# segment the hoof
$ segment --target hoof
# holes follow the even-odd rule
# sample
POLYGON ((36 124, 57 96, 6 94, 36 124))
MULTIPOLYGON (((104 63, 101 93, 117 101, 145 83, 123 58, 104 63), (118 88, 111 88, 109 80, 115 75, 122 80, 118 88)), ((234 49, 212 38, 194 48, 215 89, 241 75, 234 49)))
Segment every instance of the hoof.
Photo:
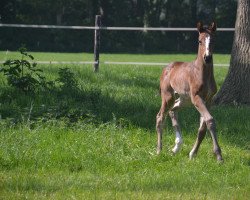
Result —
POLYGON ((191 151, 189 154, 189 159, 191 160, 195 158, 196 157, 196 153, 193 152, 195 151, 191 151))
POLYGON ((220 148, 216 148, 218 149, 214 149, 214 154, 216 157, 218 162, 221 162, 219 163, 223 162, 223 158, 222 157, 220 148))
POLYGON ((181 146, 179 145, 175 145, 175 146, 172 150, 173 155, 174 154, 178 153, 181 149, 181 146))
POLYGON ((159 150, 158 148, 156 153, 158 156, 161 152, 160 148, 159 150))
POLYGON ((175 145, 173 149, 172 150, 173 155, 174 154, 178 153, 181 149, 182 144, 183 142, 181 138, 176 138, 175 143, 175 145))
POLYGON ((221 155, 217 155, 217 162, 219 163, 223 163, 224 161, 221 155))

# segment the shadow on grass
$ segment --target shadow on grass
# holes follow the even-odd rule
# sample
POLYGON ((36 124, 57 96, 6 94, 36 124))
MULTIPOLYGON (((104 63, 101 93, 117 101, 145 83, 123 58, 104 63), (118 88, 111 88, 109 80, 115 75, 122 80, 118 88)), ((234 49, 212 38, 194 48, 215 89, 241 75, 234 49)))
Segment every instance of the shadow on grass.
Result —
POLYGON ((132 101, 122 101, 118 102, 108 95, 103 95, 100 90, 94 89, 87 91, 77 90, 79 91, 73 91, 69 89, 68 91, 60 91, 58 90, 42 92, 35 95, 27 95, 21 92, 10 88, 7 88, 0 93, 0 113, 2 119, 8 119, 16 123, 17 123, 29 120, 39 120, 62 119, 66 118, 73 123, 82 119, 88 119, 93 123, 104 123, 116 120, 123 119, 123 123, 131 123, 132 125, 139 126, 143 128, 151 129, 154 123, 151 119, 155 119, 156 107, 150 107, 141 103, 137 103, 132 101))
POLYGON ((236 145, 242 149, 250 150, 250 144, 249 146, 250 136, 249 132, 250 128, 250 107, 248 106, 242 106, 238 107, 234 106, 215 106, 212 110, 213 115, 217 122, 217 125, 218 133, 223 139, 225 141, 230 144, 236 145))
MULTIPOLYGON (((87 69, 82 70, 81 68, 76 67, 72 68, 77 76, 78 80, 82 81, 77 89, 71 87, 62 90, 58 87, 48 90, 28 95, 10 87, 2 87, 0 91, 0 112, 2 119, 10 119, 16 122, 22 122, 22 120, 44 120, 66 118, 72 123, 80 119, 88 119, 95 123, 103 123, 122 119, 123 123, 130 123, 133 125, 149 129, 154 129, 155 125, 155 118, 158 108, 153 102, 145 101, 145 93, 140 91, 142 88, 155 90, 157 93, 158 83, 148 70, 149 76, 142 75, 140 69, 133 71, 132 67, 129 71, 126 68, 109 70, 105 70, 101 73, 95 74, 87 69), (140 92, 140 96, 133 94, 138 91, 140 92), (119 91, 119 98, 115 92, 119 91)), ((52 77, 56 77, 58 68, 44 68, 44 71, 52 77)))
MULTIPOLYGON (((155 118, 160 106, 160 96, 155 96, 156 93, 152 94, 153 98, 147 101, 147 94, 143 92, 139 99, 131 97, 124 91, 124 97, 119 99, 114 98, 114 95, 107 92, 103 92, 100 85, 95 85, 91 88, 85 89, 76 89, 69 88, 63 91, 58 88, 53 90, 40 92, 35 95, 28 95, 9 87, 1 87, 0 98, 0 113, 2 119, 9 119, 15 123, 20 122, 25 122, 31 120, 37 120, 44 121, 52 119, 66 119, 71 123, 84 119, 87 122, 99 124, 112 121, 121 126, 131 124, 138 127, 148 129, 153 132, 155 131, 155 118)), ((214 107, 211 112, 217 122, 218 132, 228 143, 249 149, 247 142, 250 140, 248 130, 250 130, 250 107, 235 107, 225 106, 223 107, 214 107)), ((104 72, 105 80, 117 87, 117 91, 122 87, 134 87, 138 90, 143 89, 148 89, 157 92, 158 84, 154 77, 145 77, 136 72, 133 77, 126 74, 120 77, 119 74, 104 72)), ((180 122, 182 130, 189 133, 196 134, 199 124, 199 113, 192 107, 182 109, 179 113, 180 122)), ((172 128, 168 117, 166 127, 172 128)), ((92 79, 93 74, 85 75, 92 79)))

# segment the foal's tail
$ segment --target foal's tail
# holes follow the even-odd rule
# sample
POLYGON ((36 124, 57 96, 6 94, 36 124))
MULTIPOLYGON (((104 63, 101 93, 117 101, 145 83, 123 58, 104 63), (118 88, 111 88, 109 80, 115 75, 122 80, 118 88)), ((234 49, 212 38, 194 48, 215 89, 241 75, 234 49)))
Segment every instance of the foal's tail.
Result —
MULTIPOLYGON (((162 81, 163 77, 167 75, 171 69, 173 67, 174 63, 171 63, 169 64, 165 67, 163 68, 160 80, 160 83, 162 81)), ((158 90, 160 97, 161 95, 161 86, 159 86, 159 92, 158 90)))

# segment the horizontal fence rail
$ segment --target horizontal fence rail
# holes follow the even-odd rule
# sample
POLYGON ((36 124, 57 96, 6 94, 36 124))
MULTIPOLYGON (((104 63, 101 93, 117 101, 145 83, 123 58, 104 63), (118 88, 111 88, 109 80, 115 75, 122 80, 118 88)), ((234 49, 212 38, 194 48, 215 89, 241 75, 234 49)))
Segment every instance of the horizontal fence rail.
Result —
MULTIPOLYGON (((33 63, 42 64, 96 64, 99 62, 89 61, 36 61, 33 63)), ((5 63, 7 61, 0 61, 1 64, 5 63)))
MULTIPOLYGON (((106 61, 102 61, 104 62, 100 62, 100 64, 113 65, 133 65, 156 66, 165 66, 171 63, 166 63, 160 62, 162 63, 148 62, 122 62, 106 61)), ((37 61, 34 63, 41 64, 50 64, 54 65, 59 64, 64 64, 81 65, 96 64, 99 62, 89 61, 55 61, 37 61)), ((223 64, 217 63, 212 65, 222 67, 227 67, 230 65, 225 63, 223 64)), ((2 64, 6 61, 0 61, 0 64, 2 64)))
MULTIPOLYGON (((120 62, 106 61, 102 62, 105 64, 120 65, 141 65, 156 66, 165 66, 171 63, 163 63, 147 62, 120 62)), ((225 67, 223 66, 229 66, 229 64, 216 64, 218 63, 212 65, 217 66, 225 67)))
MULTIPOLYGON (((197 31, 197 29, 195 28, 185 28, 163 27, 109 27, 99 26, 101 27, 95 26, 71 26, 51 25, 37 25, 19 24, 0 24, 0 27, 4 27, 23 28, 31 28, 50 29, 69 29, 88 30, 97 30, 124 31, 197 31)), ((235 31, 235 28, 217 28, 217 31, 235 31)))
MULTIPOLYGON (((59 61, 38 61, 35 63, 42 64, 93 64, 94 68, 94 71, 97 72, 99 67, 99 64, 114 65, 134 65, 157 66, 165 66, 169 64, 170 63, 140 62, 121 62, 105 61, 101 62, 99 59, 100 34, 101 29, 102 30, 111 31, 141 31, 145 32, 150 31, 166 31, 164 32, 170 31, 174 32, 181 31, 197 31, 197 29, 195 28, 185 28, 163 27, 109 27, 101 26, 101 17, 102 16, 98 15, 96 17, 95 26, 73 26, 51 25, 42 25, 20 24, 6 24, 0 23, 0 28, 2 27, 13 28, 22 28, 45 29, 66 29, 89 30, 93 30, 95 31, 94 38, 94 61, 77 62, 59 61)), ((231 32, 235 31, 235 28, 217 28, 217 31, 231 31, 231 32)), ((214 64, 214 66, 229 66, 229 64, 214 64)), ((0 63, 4 63, 4 61, 0 61, 0 63)))

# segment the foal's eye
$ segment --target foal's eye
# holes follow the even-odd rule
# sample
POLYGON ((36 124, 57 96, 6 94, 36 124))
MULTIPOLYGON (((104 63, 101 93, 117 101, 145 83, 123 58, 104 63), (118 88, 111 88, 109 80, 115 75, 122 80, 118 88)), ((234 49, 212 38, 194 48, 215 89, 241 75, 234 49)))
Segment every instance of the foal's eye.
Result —
POLYGON ((202 41, 198 40, 198 43, 201 44, 202 44, 202 41))

